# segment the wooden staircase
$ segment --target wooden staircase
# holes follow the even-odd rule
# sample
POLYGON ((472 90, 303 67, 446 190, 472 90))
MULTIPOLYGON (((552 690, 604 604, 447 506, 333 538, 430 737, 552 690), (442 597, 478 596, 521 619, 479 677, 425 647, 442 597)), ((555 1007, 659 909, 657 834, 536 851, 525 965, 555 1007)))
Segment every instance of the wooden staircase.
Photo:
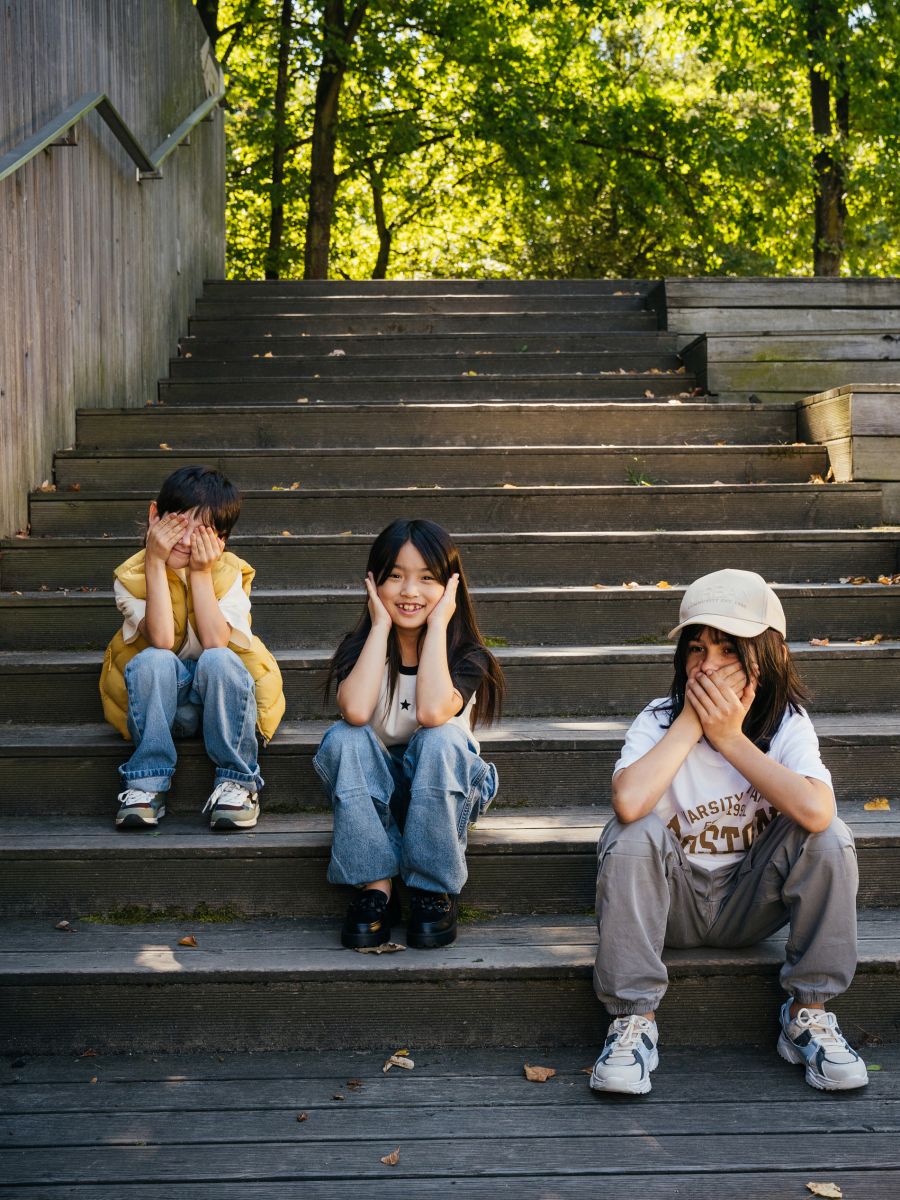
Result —
MULTIPOLYGON (((154 407, 80 411, 75 448, 56 455, 55 489, 31 496, 31 536, 3 542, 0 573, 0 776, 8 802, 0 845, 0 1004, 6 1049, 31 1052, 316 1047, 581 1045, 596 1041, 606 1021, 592 993, 594 849, 608 811, 610 772, 631 716, 669 685, 671 648, 665 640, 684 586, 701 573, 729 565, 760 571, 779 591, 842 814, 855 831, 861 867, 860 973, 838 1010, 847 1035, 898 1038, 900 776, 900 614, 895 588, 840 580, 897 573, 900 530, 883 527, 879 484, 816 484, 828 467, 822 446, 798 444, 795 404, 709 403, 648 305, 651 284, 631 281, 514 282, 209 283, 154 407), (499 800, 472 834, 460 940, 447 950, 373 957, 340 950, 334 921, 347 897, 325 883, 330 821, 310 760, 333 713, 321 703, 322 666, 362 605, 361 579, 371 537, 394 516, 430 516, 458 536, 483 627, 509 675, 505 722, 482 739, 501 776, 499 800), (140 521, 163 476, 178 465, 199 461, 218 466, 243 488, 246 501, 231 545, 257 568, 253 624, 282 662, 288 705, 286 723, 262 758, 264 813, 256 832, 214 837, 199 816, 213 775, 199 743, 183 742, 169 816, 153 834, 117 833, 111 823, 124 744, 102 721, 97 686, 101 651, 117 625, 110 571, 139 545, 140 521), (893 794, 892 811, 867 811, 865 801, 893 794), (79 928, 71 938, 53 928, 63 918, 79 928), (226 1007, 241 1014, 235 1022, 209 1018, 226 1007)), ((671 952, 672 991, 665 1005, 666 1043, 716 1043, 728 1037, 739 1006, 743 1041, 771 1038, 781 941, 745 950, 671 952)))

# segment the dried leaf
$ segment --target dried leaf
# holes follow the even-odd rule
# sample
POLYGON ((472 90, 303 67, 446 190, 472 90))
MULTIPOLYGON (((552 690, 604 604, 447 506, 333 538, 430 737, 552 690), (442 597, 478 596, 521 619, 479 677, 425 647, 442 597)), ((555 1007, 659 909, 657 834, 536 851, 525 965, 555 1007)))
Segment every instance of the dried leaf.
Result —
POLYGON ((45 479, 39 486, 37 490, 41 492, 47 493, 56 491, 56 485, 51 483, 45 479))
POLYGON ((308 398, 296 398, 295 402, 299 404, 305 404, 309 403, 308 398))
POLYGON ((364 1085, 364 1081, 361 1079, 351 1079, 347 1081, 348 1088, 355 1091, 360 1090, 364 1085))
POLYGON ((539 1082, 543 1083, 557 1074, 556 1069, 550 1067, 538 1066, 533 1066, 526 1063, 524 1066, 524 1074, 526 1079, 533 1082, 539 1082))
POLYGON ((380 1158, 380 1161, 385 1165, 395 1166, 399 1162, 400 1156, 400 1147, 397 1147, 394 1151, 380 1158))
POLYGON ((290 532, 292 531, 284 530, 280 532, 280 536, 285 537, 291 537, 295 536, 290 532))
POLYGON ((57 930, 69 933, 74 933, 78 931, 74 928, 68 920, 61 920, 54 926, 57 930))
POLYGON ((830 639, 826 637, 826 638, 809 638, 809 644, 815 646, 826 646, 830 645, 830 639))
MULTIPOLYGON (((408 1070, 414 1069, 415 1063, 411 1058, 407 1057, 399 1053, 390 1056, 384 1065, 383 1070, 384 1074, 391 1066, 399 1067, 408 1070)), ((408 1055, 408 1051, 405 1053, 408 1055)))
POLYGON ((192 935, 188 935, 178 940, 178 945, 188 947, 197 948, 198 944, 196 938, 192 935))
POLYGON ((395 1051, 393 1055, 400 1057, 404 1057, 409 1056, 409 1052, 408 1048, 402 1048, 395 1051))
POLYGON ((79 492, 81 489, 81 484, 78 482, 74 482, 69 485, 67 490, 71 492, 79 492))
POLYGON ((371 947, 357 947, 357 952, 369 954, 379 954, 400 952, 406 950, 406 945, 390 941, 386 943, 371 947))
POLYGON ((302 1112, 297 1114, 296 1118, 297 1122, 306 1122, 309 1118, 309 1114, 306 1112, 302 1112))
POLYGON ((884 586, 888 586, 900 584, 900 573, 892 575, 879 575, 877 579, 878 583, 884 586))
POLYGON ((515 489, 519 486, 512 483, 505 483, 501 485, 505 489, 515 489))
POLYGON ((667 581, 661 580, 657 582, 656 587, 659 589, 667 589, 671 587, 671 584, 667 581))
POLYGON ((341 531, 337 536, 344 537, 348 536, 352 536, 352 530, 341 531))
POLYGON ((300 483, 295 481, 291 483, 288 490, 293 491, 300 489, 301 485, 300 483))
POLYGON ((332 1098, 337 1101, 345 1101, 345 1096, 340 1093, 335 1093, 332 1098))
POLYGON ((95 1084, 99 1081, 97 1076, 94 1076, 89 1079, 90 1084, 95 1084))
POLYGON ((477 376, 479 373, 473 370, 470 370, 463 373, 465 376, 472 377, 477 376))
POLYGON ((655 393, 651 390, 648 389, 644 391, 644 397, 650 399, 655 398, 655 393))
POLYGON ((265 352, 263 356, 265 358, 269 359, 274 357, 274 356, 273 352, 265 352))
POLYGON ((159 443, 159 449, 167 451, 171 451, 171 446, 164 442, 159 443))
POLYGON ((342 349, 334 349, 329 353, 328 357, 340 357, 345 356, 346 352, 342 349))
POLYGON ((809 484, 824 485, 825 481, 821 474, 815 473, 809 477, 808 482, 809 484))
POLYGON ((597 590, 606 590, 607 587, 608 586, 600 583, 596 583, 591 586, 597 590))
POLYGON ((192 352, 187 352, 183 354, 184 359, 185 358, 192 358, 192 352))
POLYGON ((815 1195, 820 1197, 824 1197, 828 1200, 840 1200, 843 1196, 841 1188, 837 1185, 831 1182, 825 1183, 809 1182, 805 1185, 809 1191, 815 1195))
POLYGON ((876 797, 871 800, 864 803, 864 810, 869 811, 891 811, 890 800, 886 797, 876 797))
POLYGON ((854 576, 840 577, 840 582, 846 584, 857 586, 870 583, 871 581, 868 576, 860 575, 852 575, 854 576))
POLYGON ((634 589, 640 586, 637 581, 623 581, 621 586, 627 589, 634 589))
POLYGON ((681 405, 682 401, 678 399, 670 399, 666 402, 670 405, 681 405))
POLYGON ((883 640, 884 634, 878 633, 867 639, 859 638, 854 639, 856 645, 879 645, 883 640))

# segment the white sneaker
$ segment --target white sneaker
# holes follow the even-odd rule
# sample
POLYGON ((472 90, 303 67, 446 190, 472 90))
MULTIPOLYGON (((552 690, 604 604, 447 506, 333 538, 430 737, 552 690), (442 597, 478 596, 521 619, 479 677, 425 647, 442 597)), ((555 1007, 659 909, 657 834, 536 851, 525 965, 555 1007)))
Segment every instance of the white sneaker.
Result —
POLYGON ((259 813, 258 794, 237 782, 232 780, 222 780, 209 797, 203 809, 203 814, 210 810, 210 828, 214 830, 241 829, 252 828, 257 824, 259 813))
POLYGON ((645 1094, 651 1090, 650 1072, 656 1069, 659 1060, 657 1048, 658 1032, 656 1022, 638 1015, 615 1018, 610 1025, 604 1048, 594 1065, 589 1085, 593 1090, 633 1094, 645 1094))
POLYGON ((115 819, 116 828, 142 828, 156 826, 160 818, 165 816, 164 794, 146 791, 136 788, 128 788, 117 796, 119 806, 115 819))
POLYGON ((821 1009, 800 1008, 793 1020, 789 1019, 792 1000, 787 1000, 780 1011, 781 1032, 777 1044, 778 1054, 787 1061, 796 1064, 806 1064, 805 1076, 807 1083, 820 1090, 848 1090, 868 1085, 869 1080, 866 1065, 842 1035, 835 1014, 821 1009))

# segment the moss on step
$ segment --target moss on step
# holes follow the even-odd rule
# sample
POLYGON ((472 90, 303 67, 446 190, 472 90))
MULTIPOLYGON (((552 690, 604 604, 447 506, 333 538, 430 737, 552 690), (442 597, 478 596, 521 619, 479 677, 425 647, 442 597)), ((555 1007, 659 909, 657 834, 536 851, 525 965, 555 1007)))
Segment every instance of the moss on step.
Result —
POLYGON ((77 919, 85 923, 120 925, 124 926, 184 921, 189 920, 207 924, 239 922, 246 919, 245 914, 235 909, 226 907, 214 907, 204 904, 199 904, 191 911, 175 907, 152 908, 135 905, 125 906, 102 913, 82 915, 77 919))

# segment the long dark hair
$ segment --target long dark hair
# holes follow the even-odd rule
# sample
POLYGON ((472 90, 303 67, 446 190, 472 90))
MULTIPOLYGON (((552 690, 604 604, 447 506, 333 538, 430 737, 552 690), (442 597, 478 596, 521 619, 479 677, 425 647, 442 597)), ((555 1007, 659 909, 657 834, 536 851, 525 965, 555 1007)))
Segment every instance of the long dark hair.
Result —
POLYGON ((753 703, 743 722, 742 729, 746 737, 766 753, 786 711, 796 712, 808 702, 809 694, 799 677, 788 646, 779 632, 771 628, 751 638, 733 636, 709 626, 691 625, 681 631, 674 655, 674 677, 668 699, 658 708, 669 716, 669 726, 684 709, 687 680, 687 660, 690 643, 698 638, 705 628, 710 638, 717 644, 728 641, 733 647, 748 680, 754 670, 758 672, 757 690, 753 703))
MULTIPOLYGON (((499 663, 486 646, 478 627, 458 549, 448 533, 439 524, 425 519, 394 521, 377 536, 369 552, 366 572, 372 573, 376 586, 383 584, 390 574, 403 545, 410 542, 421 555, 436 580, 445 585, 455 572, 459 575, 455 611, 447 628, 447 658, 452 670, 468 660, 483 669, 483 682, 477 690, 474 708, 474 723, 489 725, 499 717, 505 690, 505 680, 499 663)), ((324 688, 326 701, 332 685, 341 681, 353 669, 371 630, 371 619, 366 602, 356 627, 341 640, 330 662, 324 688)), ((393 626, 388 637, 389 703, 395 692, 401 659, 396 630, 393 626)), ((424 638, 427 626, 423 626, 419 636, 419 648, 424 638)))

